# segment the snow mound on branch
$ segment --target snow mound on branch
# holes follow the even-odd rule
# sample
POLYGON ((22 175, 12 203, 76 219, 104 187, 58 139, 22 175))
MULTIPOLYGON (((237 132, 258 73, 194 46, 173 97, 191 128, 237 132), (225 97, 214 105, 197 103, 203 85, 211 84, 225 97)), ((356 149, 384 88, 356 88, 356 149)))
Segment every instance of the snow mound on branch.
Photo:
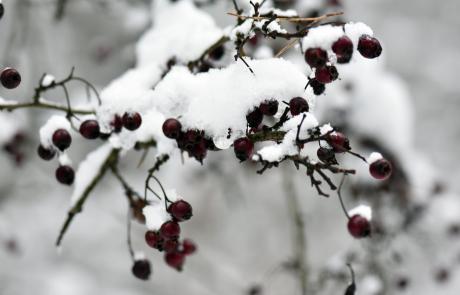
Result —
POLYGON ((146 223, 146 227, 150 230, 159 230, 162 224, 167 221, 171 219, 165 208, 165 204, 161 201, 159 201, 152 205, 149 205, 143 208, 143 214, 145 217, 146 223))

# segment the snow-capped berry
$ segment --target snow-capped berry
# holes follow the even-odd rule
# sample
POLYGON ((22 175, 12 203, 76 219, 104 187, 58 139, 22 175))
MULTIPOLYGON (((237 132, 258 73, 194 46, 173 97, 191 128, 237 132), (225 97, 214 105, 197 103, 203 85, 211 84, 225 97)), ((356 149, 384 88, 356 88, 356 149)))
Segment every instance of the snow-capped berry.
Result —
POLYGON ((73 183, 75 176, 75 174, 73 168, 67 165, 62 165, 57 168, 55 174, 56 178, 58 181, 59 182, 66 185, 70 185, 73 183))
POLYGON ((262 123, 263 119, 263 114, 260 110, 260 109, 256 107, 255 109, 246 115, 246 119, 248 124, 251 128, 256 128, 262 123))
POLYGON ((371 226, 369 220, 364 217, 360 215, 353 215, 349 220, 347 225, 349 233, 355 238, 362 238, 367 237, 370 235, 371 231, 371 226))
POLYGON ((86 120, 81 124, 79 129, 80 133, 84 138, 89 139, 95 139, 99 137, 100 131, 99 123, 95 120, 86 120))
POLYGON ((295 116, 303 112, 307 112, 309 111, 309 107, 308 103, 304 98, 300 97, 295 97, 291 99, 289 103, 290 111, 293 116, 295 116))
POLYGON ((177 252, 177 250, 179 246, 179 242, 176 240, 165 240, 163 244, 163 250, 168 253, 175 252, 177 252))
POLYGON ((184 263, 185 261, 185 255, 179 252, 172 252, 168 253, 165 253, 164 259, 167 264, 168 265, 173 268, 179 271, 181 271, 184 263))
POLYGON ((38 146, 37 152, 40 158, 41 158, 44 160, 48 161, 54 158, 54 157, 56 153, 54 149, 50 148, 46 148, 41 145, 38 146))
POLYGON ((196 245, 192 240, 188 239, 184 239, 182 243, 182 253, 186 255, 190 255, 196 252, 197 247, 196 246, 196 245))
POLYGON ((113 128, 113 130, 116 134, 117 133, 121 132, 123 125, 123 121, 121 117, 117 114, 116 114, 110 123, 110 124, 113 128))
POLYGON ((162 130, 166 137, 173 139, 177 139, 179 136, 181 132, 182 125, 181 124, 178 120, 173 118, 166 119, 162 126, 162 130))
POLYGON ((8 89, 13 89, 19 86, 19 85, 21 81, 21 76, 17 70, 9 67, 3 69, 0 75, 0 81, 3 86, 8 89))
POLYGON ((131 131, 133 131, 139 128, 142 123, 142 118, 140 114, 136 112, 132 113, 128 113, 128 112, 124 114, 122 118, 123 124, 123 126, 127 129, 131 131))
POLYGON ((168 211, 175 220, 180 221, 184 221, 190 219, 192 216, 192 206, 187 202, 183 200, 178 200, 170 205, 168 208, 168 211))
POLYGON ((273 116, 277 113, 278 109, 278 104, 279 104, 277 100, 271 100, 267 101, 264 101, 264 102, 260 104, 259 108, 262 113, 263 114, 267 116, 273 116))
POLYGON ((317 68, 324 67, 326 64, 328 60, 328 56, 326 51, 320 48, 310 48, 305 51, 305 60, 310 67, 313 68, 317 68))
POLYGON ((319 149, 318 147, 317 154, 318 158, 323 162, 327 164, 337 164, 337 159, 336 161, 334 150, 331 148, 324 147, 320 147, 319 149))
POLYGON ((149 277, 151 273, 151 266, 149 260, 145 259, 139 259, 141 260, 136 260, 135 259, 134 264, 132 267, 132 272, 135 277, 142 280, 148 280, 149 277))
POLYGON ((392 171, 392 167, 391 163, 387 160, 383 158, 372 162, 369 166, 369 171, 371 175, 375 178, 380 180, 384 180, 388 178, 391 175, 392 171))
POLYGON ((346 63, 347 63, 351 60, 353 52, 353 44, 350 38, 346 36, 343 36, 333 43, 332 47, 332 51, 336 54, 337 58, 337 62, 341 64, 346 63))
POLYGON ((71 144, 72 140, 70 133, 67 130, 63 129, 59 129, 55 131, 52 136, 52 141, 55 146, 60 150, 63 151, 68 148, 71 144))
POLYGON ((368 35, 362 35, 359 39, 358 46, 358 50, 363 57, 371 59, 378 57, 381 55, 382 49, 380 42, 375 38, 368 35))
POLYGON ((152 231, 150 230, 145 233, 145 240, 147 244, 148 245, 153 248, 157 249, 161 251, 163 249, 163 245, 164 239, 163 239, 158 231, 152 231))
POLYGON ((330 83, 338 78, 338 72, 335 66, 326 66, 321 68, 317 68, 315 71, 315 79, 319 82, 325 84, 330 83))
POLYGON ((225 52, 225 47, 222 45, 214 49, 209 53, 209 57, 214 60, 220 60, 223 56, 225 52))
POLYGON ((250 158, 253 153, 254 148, 254 144, 253 143, 249 138, 245 137, 238 139, 234 141, 234 151, 236 156, 240 161, 244 161, 250 158))
POLYGON ((325 89, 326 89, 325 84, 319 82, 317 79, 314 78, 310 80, 310 84, 308 84, 312 87, 314 95, 320 95, 324 93, 325 89))
POLYGON ((326 140, 331 147, 333 148, 334 152, 339 153, 345 152, 351 149, 348 138, 342 133, 340 132, 334 132, 328 135, 326 140))
POLYGON ((160 226, 160 231, 159 231, 161 235, 164 239, 175 239, 179 238, 180 234, 180 227, 178 223, 174 221, 168 221, 164 223, 163 223, 161 227, 160 226))

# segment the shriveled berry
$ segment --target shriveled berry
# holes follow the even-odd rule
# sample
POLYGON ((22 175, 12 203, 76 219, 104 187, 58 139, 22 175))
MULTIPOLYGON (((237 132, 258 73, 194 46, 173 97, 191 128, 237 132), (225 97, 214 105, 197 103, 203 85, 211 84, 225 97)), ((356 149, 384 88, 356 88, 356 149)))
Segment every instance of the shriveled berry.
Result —
POLYGON ((177 139, 179 136, 181 132, 182 125, 181 124, 178 120, 173 118, 166 119, 162 126, 162 130, 166 137, 173 139, 177 139))
POLYGON ((70 133, 67 130, 63 129, 59 129, 55 131, 52 136, 52 141, 55 146, 60 150, 63 151, 68 148, 71 144, 72 140, 70 133))
POLYGON ((338 78, 338 72, 335 66, 326 66, 321 68, 317 68, 315 71, 315 79, 319 82, 325 84, 330 83, 338 78))
POLYGON ((249 138, 245 137, 244 138, 240 138, 234 141, 234 151, 236 156, 240 161, 244 161, 250 158, 253 153, 254 148, 254 144, 253 143, 249 138))
POLYGON ((56 178, 58 181, 59 182, 66 185, 70 185, 74 182, 75 174, 73 168, 67 165, 62 165, 57 168, 55 174, 56 178))
POLYGON ((151 273, 151 266, 149 260, 145 259, 142 259, 134 261, 134 265, 132 267, 132 272, 135 277, 142 280, 148 280, 151 273))
POLYGON ((391 175, 392 171, 392 167, 391 163, 387 160, 383 158, 373 162, 369 165, 369 170, 371 175, 375 178, 380 180, 384 180, 388 178, 391 175))
POLYGON ((246 115, 246 119, 248 124, 251 128, 256 128, 262 123, 263 119, 263 114, 260 109, 256 107, 255 109, 246 115))
POLYGON ((160 229, 160 233, 163 238, 166 239, 178 239, 180 235, 180 227, 178 223, 174 221, 168 221, 164 223, 163 223, 160 229))
POLYGON ((175 220, 180 221, 184 221, 190 219, 192 216, 192 206, 187 202, 183 200, 178 200, 173 203, 168 207, 168 211, 175 220))
POLYGON ((326 64, 328 60, 328 56, 326 51, 320 48, 310 48, 305 51, 305 60, 310 67, 313 68, 317 68, 324 67, 326 64))
POLYGON ((182 253, 186 255, 190 255, 194 253, 195 253, 197 248, 195 243, 192 240, 188 239, 184 239, 184 240, 182 243, 182 253))
POLYGON ((122 118, 123 124, 123 126, 127 129, 131 131, 133 131, 139 128, 142 123, 142 118, 140 114, 136 112, 132 113, 125 113, 122 118))
POLYGON ((110 124, 113 128, 113 130, 116 134, 117 133, 121 132, 123 125, 123 119, 119 115, 115 115, 110 124))
POLYGON ((191 153, 194 158, 201 163, 202 163, 207 154, 207 147, 206 143, 204 139, 201 140, 201 141, 193 146, 191 150, 191 153))
POLYGON ((9 67, 3 69, 0 75, 0 81, 3 86, 8 89, 13 89, 19 86, 19 85, 21 81, 21 76, 17 70, 9 67))
POLYGON ((163 245, 164 239, 163 239, 158 231, 150 231, 150 230, 145 233, 145 240, 148 245, 153 248, 157 249, 161 251, 163 249, 163 245))
POLYGON ((328 135, 326 140, 331 147, 333 148, 334 152, 339 153, 345 152, 351 149, 348 138, 342 133, 340 132, 334 132, 328 135))
POLYGON ((179 252, 172 252, 168 253, 165 253, 164 259, 167 264, 168 265, 173 268, 179 271, 181 271, 184 263, 185 261, 185 255, 179 252))
POLYGON ((260 104, 259 108, 263 115, 269 116, 273 116, 277 113, 279 104, 277 100, 270 100, 268 101, 264 101, 264 102, 260 104))
POLYGON ((348 230, 351 235, 355 238, 364 238, 369 236, 371 232, 371 226, 369 220, 364 217, 360 215, 354 215, 349 219, 348 224, 348 230))
POLYGON ((54 149, 50 148, 46 148, 41 145, 38 146, 37 152, 40 158, 41 158, 44 160, 48 161, 54 158, 54 157, 56 153, 54 149))
POLYGON ((95 120, 85 120, 80 126, 79 130, 82 136, 87 139, 95 139, 99 137, 100 131, 99 123, 95 120))
POLYGON ((301 113, 310 111, 309 110, 309 106, 308 103, 304 98, 300 97, 295 97, 291 99, 289 103, 290 111, 293 116, 295 116, 301 113))
POLYGON ((176 240, 165 240, 163 244, 163 250, 168 253, 174 252, 178 252, 177 251, 179 245, 179 242, 176 240))
POLYGON ((318 158, 323 162, 327 164, 337 164, 337 159, 336 161, 334 150, 331 148, 324 147, 320 147, 319 149, 318 147, 317 154, 318 158))
POLYGON ((378 57, 381 55, 382 49, 380 42, 375 38, 371 36, 367 35, 362 35, 359 39, 358 46, 358 50, 363 57, 371 59, 378 57))
POLYGON ((346 36, 343 36, 333 43, 332 47, 332 51, 336 54, 337 58, 337 62, 341 64, 346 63, 347 63, 351 60, 353 53, 353 44, 350 38, 346 36))

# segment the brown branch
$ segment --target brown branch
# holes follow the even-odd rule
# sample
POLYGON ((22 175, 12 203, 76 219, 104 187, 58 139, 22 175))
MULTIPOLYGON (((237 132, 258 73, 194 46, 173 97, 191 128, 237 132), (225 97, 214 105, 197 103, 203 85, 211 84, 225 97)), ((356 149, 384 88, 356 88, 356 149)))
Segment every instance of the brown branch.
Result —
MULTIPOLYGON (((63 111, 67 113, 69 112, 69 110, 68 106, 62 105, 47 101, 40 100, 36 102, 18 103, 0 103, 0 111, 6 110, 7 111, 13 111, 17 109, 26 108, 38 108, 63 111)), ((72 108, 71 110, 73 114, 77 114, 84 115, 92 114, 96 113, 92 110, 76 109, 72 108)))
MULTIPOLYGON (((277 21, 287 21, 295 23, 310 22, 316 21, 315 22, 323 20, 327 18, 343 15, 345 13, 341 12, 336 12, 334 13, 330 13, 317 17, 303 18, 299 17, 277 16, 274 19, 277 21)), ((227 14, 244 20, 248 19, 261 20, 272 19, 274 15, 268 16, 244 16, 234 12, 228 12, 227 14)))

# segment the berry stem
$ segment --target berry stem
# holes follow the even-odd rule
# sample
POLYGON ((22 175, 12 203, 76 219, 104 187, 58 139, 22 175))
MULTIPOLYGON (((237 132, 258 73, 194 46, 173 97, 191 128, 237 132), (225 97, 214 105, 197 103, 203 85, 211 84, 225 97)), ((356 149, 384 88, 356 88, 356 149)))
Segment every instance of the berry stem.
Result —
POLYGON ((348 220, 350 217, 344 203, 341 192, 345 179, 347 175, 346 173, 344 174, 343 175, 341 181, 338 188, 337 193, 341 206, 342 209, 344 213, 348 220))
POLYGON ((131 232, 131 208, 132 207, 128 206, 127 221, 127 244, 129 253, 131 257, 132 261, 135 261, 134 252, 132 245, 131 232))

